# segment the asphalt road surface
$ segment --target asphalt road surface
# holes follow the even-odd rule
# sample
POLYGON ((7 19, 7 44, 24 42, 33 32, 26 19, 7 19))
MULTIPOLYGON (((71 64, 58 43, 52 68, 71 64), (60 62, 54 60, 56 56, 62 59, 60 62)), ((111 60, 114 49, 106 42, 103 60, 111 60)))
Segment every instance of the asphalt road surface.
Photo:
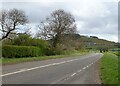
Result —
POLYGON ((102 54, 98 53, 92 53, 94 54, 84 55, 85 56, 70 57, 58 59, 54 59, 41 61, 33 62, 29 62, 18 64, 13 65, 9 65, 3 66, 2 75, 2 84, 100 84, 99 76, 98 71, 97 64, 98 60, 102 57, 102 54))

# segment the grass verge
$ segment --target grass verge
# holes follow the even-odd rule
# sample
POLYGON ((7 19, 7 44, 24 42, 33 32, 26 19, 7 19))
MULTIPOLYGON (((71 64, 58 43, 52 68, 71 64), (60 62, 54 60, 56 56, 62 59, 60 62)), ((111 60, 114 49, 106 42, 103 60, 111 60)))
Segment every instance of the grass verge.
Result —
POLYGON ((118 84, 118 56, 112 53, 105 53, 101 59, 100 64, 101 78, 103 84, 118 84))
POLYGON ((3 58, 2 60, 2 64, 5 65, 10 64, 14 64, 26 62, 39 61, 41 60, 54 59, 67 57, 78 56, 88 54, 88 52, 82 52, 80 53, 75 53, 67 55, 61 55, 47 56, 43 56, 35 57, 31 57, 27 58, 29 57, 25 58, 3 58))

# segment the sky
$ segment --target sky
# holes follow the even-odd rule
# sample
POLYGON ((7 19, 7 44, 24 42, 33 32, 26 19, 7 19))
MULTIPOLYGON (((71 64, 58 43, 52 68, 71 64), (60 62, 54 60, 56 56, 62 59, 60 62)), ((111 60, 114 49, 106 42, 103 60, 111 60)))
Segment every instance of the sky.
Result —
POLYGON ((29 21, 29 25, 32 27, 32 31, 33 33, 37 31, 36 25, 37 25, 43 20, 51 14, 54 10, 61 9, 65 10, 66 12, 70 12, 74 17, 76 21, 77 27, 77 31, 80 35, 91 36, 96 36, 102 39, 104 39, 112 41, 118 42, 118 0, 29 0, 17 0, 17 3, 16 0, 5 0, 3 1, 2 2, 2 6, 1 4, 0 8, 5 9, 9 9, 7 10, 14 8, 21 9, 26 12, 27 17, 28 16, 30 23, 29 21))

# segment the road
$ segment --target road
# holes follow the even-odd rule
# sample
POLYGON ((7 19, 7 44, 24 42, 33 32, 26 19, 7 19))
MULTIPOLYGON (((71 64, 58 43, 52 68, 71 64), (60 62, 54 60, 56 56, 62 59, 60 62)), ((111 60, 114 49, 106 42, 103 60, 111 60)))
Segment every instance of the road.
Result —
POLYGON ((94 54, 84 55, 85 56, 70 57, 58 59, 54 59, 41 61, 33 62, 28 62, 19 64, 11 65, 7 65, 3 66, 3 74, 1 75, 2 77, 2 83, 5 84, 98 84, 100 83, 99 78, 98 70, 97 68, 97 64, 98 60, 102 57, 102 54, 98 53, 92 53, 94 54))

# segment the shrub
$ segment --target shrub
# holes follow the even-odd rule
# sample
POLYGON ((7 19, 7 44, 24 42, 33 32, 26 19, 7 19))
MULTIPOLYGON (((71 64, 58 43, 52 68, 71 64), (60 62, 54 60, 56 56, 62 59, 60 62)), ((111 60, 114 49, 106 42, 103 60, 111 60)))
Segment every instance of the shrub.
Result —
POLYGON ((48 48, 48 42, 42 39, 39 39, 30 37, 30 35, 24 34, 19 34, 16 38, 11 41, 13 41, 12 45, 25 46, 32 46, 39 47, 41 50, 42 55, 46 55, 45 52, 46 52, 46 48, 48 48))
POLYGON ((30 35, 26 34, 21 34, 23 33, 20 34, 12 40, 14 42, 11 44, 15 45, 22 46, 29 46, 32 40, 32 36, 31 38, 30 35))
POLYGON ((41 51, 40 48, 32 46, 15 46, 11 45, 7 45, 2 47, 2 51, 3 57, 13 58, 13 57, 17 58, 22 57, 32 57, 41 55, 41 51))
POLYGON ((46 50, 49 50, 47 49, 48 47, 48 42, 44 40, 40 39, 36 39, 34 37, 30 43, 31 45, 28 46, 32 46, 39 47, 41 50, 42 55, 46 55, 46 52, 50 52, 46 50))
POLYGON ((44 51, 45 55, 49 56, 52 55, 56 55, 55 51, 51 48, 48 48, 44 49, 44 51))

